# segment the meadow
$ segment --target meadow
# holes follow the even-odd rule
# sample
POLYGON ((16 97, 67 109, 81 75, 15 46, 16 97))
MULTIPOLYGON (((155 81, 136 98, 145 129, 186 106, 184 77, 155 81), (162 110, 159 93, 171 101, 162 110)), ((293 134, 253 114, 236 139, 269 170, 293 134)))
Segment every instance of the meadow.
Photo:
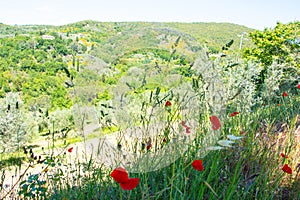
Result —
MULTIPOLYGON (((2 68, 1 82, 0 161, 0 199, 193 199, 300 199, 300 106, 299 33, 300 23, 279 24, 273 29, 251 32, 244 45, 240 39, 221 40, 216 44, 213 35, 208 39, 192 30, 201 30, 202 24, 183 24, 177 23, 164 25, 160 24, 138 23, 109 24, 86 21, 61 27, 48 27, 48 31, 41 33, 42 27, 22 27, 21 35, 12 39, 5 36, 1 41, 0 51, 2 68), (20 57, 8 59, 9 53, 8 48, 14 49, 20 57), (54 40, 38 38, 47 34, 53 34, 54 40), (24 34, 33 34, 40 45, 24 34), (24 55, 33 53, 32 62, 24 55), (205 39, 208 45, 201 45, 205 39), (112 28, 114 32, 105 32, 112 28), (11 45, 5 46, 9 41, 11 45)), ((11 27, 4 27, 8 35, 11 27)))

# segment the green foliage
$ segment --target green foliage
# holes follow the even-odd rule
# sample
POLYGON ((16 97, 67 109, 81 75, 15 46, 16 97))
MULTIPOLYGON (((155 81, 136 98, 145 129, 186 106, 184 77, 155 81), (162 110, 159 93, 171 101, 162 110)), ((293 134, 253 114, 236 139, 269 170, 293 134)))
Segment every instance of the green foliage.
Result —
POLYGON ((110 77, 106 78, 104 82, 110 85, 113 85, 117 83, 117 79, 115 77, 109 76, 110 77))
MULTIPOLYGON (((259 75, 261 69, 257 64, 229 55, 211 58, 209 53, 199 50, 193 65, 181 65, 175 62, 144 64, 129 67, 125 64, 119 64, 119 70, 111 66, 111 71, 104 67, 103 71, 88 66, 79 72, 75 80, 74 96, 81 98, 80 104, 72 106, 74 119, 69 119, 69 110, 57 110, 45 115, 46 121, 49 116, 48 128, 52 126, 56 132, 72 121, 85 135, 84 125, 100 125, 100 131, 95 136, 112 131, 118 131, 121 127, 120 137, 125 138, 122 132, 129 132, 131 128, 141 125, 145 133, 152 130, 166 137, 171 137, 182 124, 181 120, 186 119, 189 126, 196 136, 191 145, 187 145, 187 151, 171 165, 152 172, 129 174, 141 178, 137 187, 131 191, 123 191, 109 176, 112 170, 98 163, 98 154, 75 152, 75 143, 73 153, 65 148, 55 149, 54 141, 49 155, 43 152, 46 160, 40 164, 43 168, 39 172, 24 177, 18 190, 21 198, 70 199, 149 199, 154 198, 163 199, 299 199, 299 184, 297 177, 296 166, 299 162, 297 144, 293 139, 299 119, 299 91, 288 90, 290 97, 282 98, 278 85, 277 64, 272 64, 267 74, 267 87, 262 88, 268 99, 266 108, 256 95, 254 79, 259 75), (222 118, 222 139, 217 143, 225 150, 220 151, 204 152, 200 147, 211 127, 207 116, 222 110, 227 113, 222 118), (192 169, 191 161, 202 158, 204 163, 204 170, 200 172, 192 169), (294 166, 292 176, 284 174, 280 168, 285 161, 294 166), (281 152, 289 153, 290 159, 286 160, 280 157, 281 152), (111 85, 106 81, 110 77, 114 78, 116 74, 116 82, 111 85), (234 111, 240 111, 239 115, 232 117, 226 115, 234 111), (98 98, 95 106, 90 106, 93 99, 98 98), (224 103, 211 106, 217 100, 224 103), (165 101, 173 102, 167 108, 165 101), (276 106, 279 100, 282 106, 276 106), (161 123, 164 130, 159 129, 161 123), (243 132, 243 138, 238 136, 243 132), (101 88, 99 93, 97 86, 101 88)), ((45 75, 38 79, 39 71, 29 79, 34 83, 26 86, 28 93, 32 89, 29 99, 35 99, 31 105, 39 106, 41 95, 49 98, 67 95, 62 89, 57 92, 64 93, 57 96, 50 92, 58 87, 54 82, 62 84, 67 75, 63 72, 56 75, 45 75)), ((3 76, 7 85, 15 80, 12 72, 8 71, 3 76)), ((122 144, 124 148, 133 145, 127 137, 122 144)), ((121 24, 116 24, 116 31, 122 30, 121 24)), ((141 59, 150 54, 146 53, 139 57, 141 59)), ((214 132, 208 136, 214 137, 218 134, 214 132)), ((80 145, 87 147, 86 143, 81 143, 80 145)), ((78 27, 86 27, 85 23, 78 27)), ((27 74, 23 70, 20 75, 27 74)), ((129 56, 125 58, 138 58, 129 56)))
POLYGON ((300 22, 295 22, 286 24, 278 23, 274 29, 268 29, 268 28, 263 31, 259 31, 257 30, 249 34, 252 41, 256 46, 252 48, 246 48, 244 52, 244 56, 248 58, 254 58, 265 66, 270 66, 274 61, 279 63, 283 63, 287 65, 291 64, 292 65, 298 68, 300 67, 299 61, 300 37, 300 22))
MULTIPOLYGON (((237 26, 230 24, 216 24, 150 23, 139 22, 135 23, 104 23, 92 21, 84 21, 59 27, 49 26, 10 26, 2 24, 0 26, 1 33, 0 42, 0 97, 4 97, 7 92, 23 92, 25 103, 26 104, 37 99, 39 95, 48 95, 51 100, 52 111, 58 107, 70 107, 69 89, 63 89, 66 81, 70 82, 76 77, 76 70, 79 74, 84 71, 84 67, 92 63, 90 59, 82 59, 86 55, 91 55, 105 61, 107 65, 111 64, 122 72, 113 74, 109 73, 105 75, 105 80, 102 85, 112 85, 117 84, 119 78, 125 74, 130 67, 135 66, 153 65, 157 67, 168 64, 185 66, 190 63, 195 57, 195 53, 201 49, 199 42, 206 41, 209 48, 214 49, 220 48, 218 36, 214 37, 213 34, 221 32, 215 30, 222 26, 223 34, 228 42, 229 35, 235 34, 235 32, 248 31, 246 27, 237 26), (55 80, 57 84, 51 84, 52 90, 43 84, 49 79, 55 80), (201 34, 208 29, 204 27, 209 27, 210 34, 201 34), (206 40, 205 37, 212 37, 214 40, 206 40), (140 59, 137 55, 143 55, 140 59), (41 86, 36 86, 36 84, 41 84, 41 86), (32 81, 35 85, 31 84, 32 81)), ((97 81, 93 82, 98 85, 97 81)))
POLYGON ((38 35, 35 31, 24 34, 20 34, 9 37, 0 37, 0 72, 0 95, 3 97, 5 93, 12 91, 15 92, 23 92, 25 104, 41 95, 50 95, 52 100, 51 104, 53 110, 58 107, 70 107, 70 98, 68 97, 66 88, 64 88, 64 82, 68 79, 73 79, 75 76, 73 69, 68 69, 67 62, 71 53, 70 48, 71 43, 58 35, 57 31, 53 31, 49 33, 44 32, 38 35))
MULTIPOLYGON (((191 36, 196 38, 198 42, 202 44, 206 44, 208 49, 213 53, 218 53, 222 51, 222 46, 231 40, 239 41, 239 35, 245 32, 250 32, 254 30, 252 29, 234 24, 226 23, 203 23, 199 22, 197 23, 168 23, 169 26, 180 30, 191 35, 191 36)), ((238 50, 239 47, 237 41, 232 44, 232 50, 238 50)), ((245 40, 245 46, 252 44, 245 40)))
POLYGON ((25 95, 26 94, 24 98, 26 104, 31 105, 32 103, 30 102, 35 102, 35 100, 41 96, 45 95, 50 97, 50 105, 52 109, 55 108, 64 108, 62 107, 68 108, 72 105, 71 98, 67 91, 67 90, 64 85, 64 80, 57 76, 50 76, 45 74, 41 74, 39 75, 36 73, 32 73, 31 75, 26 81, 23 86, 22 91, 25 95))
POLYGON ((18 191, 19 197, 26 199, 40 199, 45 198, 47 194, 47 190, 46 181, 44 180, 40 180, 39 174, 33 174, 29 176, 27 180, 21 182, 20 184, 21 184, 19 192, 18 191))
POLYGON ((30 137, 33 135, 36 130, 34 129, 35 123, 32 114, 27 112, 24 107, 23 102, 18 93, 7 93, 4 99, 0 99, 0 153, 12 152, 20 149, 23 144, 29 141, 30 137))
MULTIPOLYGON (((181 67, 177 67, 172 70, 174 70, 176 74, 178 74, 182 75, 186 77, 191 77, 193 73, 190 66, 179 66, 181 67)), ((171 71, 170 73, 172 73, 171 71)))
POLYGON ((74 123, 72 114, 70 109, 62 109, 60 110, 56 110, 50 113, 49 116, 44 116, 44 122, 48 123, 47 124, 47 129, 52 132, 60 134, 62 138, 66 138, 69 131, 73 128, 74 128, 74 123))
POLYGON ((99 93, 97 99, 102 100, 109 100, 113 97, 109 94, 108 90, 104 90, 106 91, 99 93))
POLYGON ((282 65, 283 75, 280 84, 284 85, 288 83, 291 85, 295 85, 300 75, 300 58, 299 54, 300 50, 300 22, 294 22, 286 24, 278 23, 274 29, 268 29, 268 28, 263 31, 259 31, 257 30, 249 34, 250 37, 255 46, 251 48, 246 48, 244 51, 244 57, 248 59, 253 59, 261 64, 261 72, 259 77, 257 80, 257 86, 259 91, 261 91, 261 86, 267 78, 267 74, 270 67, 273 63, 282 65))

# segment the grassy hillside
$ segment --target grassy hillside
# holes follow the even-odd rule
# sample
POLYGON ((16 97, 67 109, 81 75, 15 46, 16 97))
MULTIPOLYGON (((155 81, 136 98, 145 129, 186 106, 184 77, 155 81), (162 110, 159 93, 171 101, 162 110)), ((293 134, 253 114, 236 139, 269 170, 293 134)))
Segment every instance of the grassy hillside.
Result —
MULTIPOLYGON (((222 52, 222 47, 233 38, 232 52, 238 48, 239 42, 238 34, 251 31, 248 27, 225 23, 157 23, 131 22, 113 23, 90 21, 84 21, 62 26, 33 25, 15 26, 0 24, 0 61, 1 65, 0 86, 0 96, 2 97, 9 92, 23 92, 23 98, 26 104, 33 104, 41 96, 45 96, 51 103, 51 109, 70 106, 69 83, 79 74, 84 73, 84 69, 89 68, 109 72, 103 75, 110 77, 108 83, 115 83, 117 71, 125 72, 132 66, 142 66, 146 65, 153 66, 165 65, 176 66, 186 66, 193 62, 200 49, 206 46, 213 53, 222 52), (52 85, 57 89, 52 91, 47 87, 37 85, 45 85, 46 79, 54 79, 58 80, 52 85)), ((119 73, 119 77, 123 75, 119 73)))
MULTIPOLYGON (((273 61, 278 61, 273 53, 283 53, 275 41, 277 36, 283 50, 290 46, 292 51, 283 51, 298 62, 299 39, 294 34, 286 41, 279 32, 249 34, 263 44, 246 59, 242 58, 239 35, 252 30, 246 27, 227 23, 149 23, 139 22, 108 23, 92 21, 83 21, 62 26, 8 26, 0 23, 0 199, 12 198, 23 199, 245 199, 300 199, 299 176, 300 128, 300 87, 297 69, 288 62, 276 62, 263 66, 259 59, 251 60, 255 55, 265 57, 260 50, 265 50, 273 61), (282 76, 285 84, 282 88, 282 76), (271 53, 270 46, 274 47, 271 53)), ((243 48, 251 46, 250 41, 243 40, 243 48)), ((281 27, 284 34, 288 29, 281 27)))

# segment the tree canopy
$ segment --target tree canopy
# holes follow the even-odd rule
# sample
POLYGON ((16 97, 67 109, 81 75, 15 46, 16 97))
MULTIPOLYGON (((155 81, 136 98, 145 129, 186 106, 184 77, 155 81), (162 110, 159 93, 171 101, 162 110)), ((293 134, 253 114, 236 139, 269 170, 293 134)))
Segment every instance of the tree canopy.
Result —
POLYGON ((265 65, 268 66, 272 64, 275 60, 276 62, 290 64, 299 68, 300 66, 299 60, 300 44, 300 22, 295 22, 286 24, 278 23, 274 29, 267 28, 263 31, 255 30, 257 31, 250 32, 249 36, 255 45, 255 47, 251 48, 246 48, 244 52, 244 56, 248 58, 253 58, 265 65))

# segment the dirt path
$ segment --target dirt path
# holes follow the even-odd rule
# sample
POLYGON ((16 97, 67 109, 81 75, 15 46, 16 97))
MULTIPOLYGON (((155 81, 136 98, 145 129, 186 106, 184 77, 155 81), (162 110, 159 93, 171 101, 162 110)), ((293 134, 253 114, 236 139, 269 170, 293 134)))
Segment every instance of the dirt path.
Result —
MULTIPOLYGON (((53 155, 66 154, 65 161, 69 164, 75 164, 78 160, 83 162, 90 158, 91 155, 93 155, 93 159, 98 163, 102 163, 109 167, 116 166, 120 166, 120 164, 123 166, 128 162, 135 159, 133 154, 127 153, 132 151, 128 144, 138 143, 140 146, 143 140, 144 141, 151 137, 156 137, 157 133, 162 133, 164 126, 163 124, 157 124, 159 125, 152 126, 145 130, 139 127, 129 128, 121 132, 117 132, 99 137, 86 140, 86 141, 70 144, 68 148, 66 149, 58 148, 54 150, 53 155), (74 147, 72 152, 68 152, 67 149, 74 147), (118 148, 118 144, 121 144, 122 148, 118 148)), ((16 182, 21 174, 23 174, 29 164, 23 164, 20 169, 13 168, 5 172, 5 179, 3 185, 5 186, 5 190, 8 191, 16 182)), ((29 175, 38 173, 42 174, 45 166, 45 164, 38 164, 31 168, 31 167, 27 170, 26 174, 23 178, 27 179, 29 175)), ((97 125, 89 125, 84 128, 83 132, 86 138, 90 134, 94 133, 100 127, 97 125)), ((49 141, 42 141, 44 142, 35 143, 31 145, 38 145, 38 148, 45 147, 49 146, 49 141)), ((51 152, 49 152, 45 155, 51 155, 51 152)), ((169 151, 170 154, 175 152, 169 151)), ((43 154, 42 157, 46 157, 43 154)), ((1 200, 1 193, 0 198, 1 200)))
MULTIPOLYGON (((1 194, 0 192, 0 199, 2 200, 4 194, 8 192, 14 185, 18 180, 20 176, 20 175, 24 174, 24 176, 21 180, 28 178, 31 174, 42 173, 44 169, 45 165, 43 164, 36 164, 31 167, 28 168, 29 164, 30 163, 25 163, 18 167, 10 167, 10 169, 5 170, 5 174, 3 183, 3 190, 1 194), (26 171, 26 174, 23 173, 26 171)), ((45 139, 44 140, 36 141, 28 144, 28 146, 30 146, 34 147, 33 150, 34 154, 36 152, 35 150, 39 149, 37 155, 41 154, 42 158, 44 158, 46 154, 50 156, 52 152, 45 150, 45 154, 40 152, 42 148, 47 149, 50 143, 50 141, 45 139)), ((78 142, 71 145, 75 150, 74 149, 74 153, 75 151, 79 153, 81 158, 86 148, 85 147, 84 142, 78 142)), ((83 131, 86 136, 92 133, 94 133, 95 130, 99 129, 99 125, 95 124, 93 124, 85 127, 83 131)), ((53 152, 53 155, 63 154, 64 152, 68 153, 67 150, 64 151, 60 148, 55 148, 53 152)), ((16 198, 16 191, 12 192, 16 198)), ((91 139, 91 141, 95 140, 96 142, 96 139, 91 139)), ((71 155, 68 157, 72 159, 71 155)), ((70 163, 73 160, 69 160, 70 163)), ((16 189, 19 186, 15 186, 16 189)), ((9 199, 11 198, 6 198, 9 199)))
MULTIPOLYGON (((95 149, 100 148, 95 159, 99 162, 103 161, 105 156, 106 164, 109 166, 116 161, 116 157, 117 147, 118 143, 116 138, 122 134, 118 133, 114 133, 112 134, 103 136, 86 140, 86 141, 70 144, 68 148, 63 150, 62 148, 55 148, 53 152, 49 151, 51 150, 44 150, 46 151, 45 154, 39 152, 43 147, 46 149, 48 148, 50 141, 48 140, 43 140, 36 142, 28 144, 34 147, 33 152, 37 152, 36 155, 40 155, 41 153, 42 158, 53 153, 54 156, 65 153, 67 158, 67 163, 75 163, 74 161, 79 158, 83 161, 88 157, 96 152, 95 149), (67 149, 73 147, 73 151, 68 153, 67 149)), ((18 167, 12 167, 5 171, 5 177, 3 183, 4 189, 0 195, 0 199, 2 199, 3 195, 13 187, 13 185, 17 182, 19 178, 24 172, 26 169, 26 173, 22 179, 25 179, 32 174, 41 173, 43 172, 45 165, 43 164, 37 164, 27 169, 29 163, 25 163, 18 167)), ((86 138, 90 134, 94 133, 98 128, 99 130, 99 125, 95 124, 91 124, 84 127, 83 132, 86 138)), ((127 134, 123 135, 123 141, 125 137, 128 142, 132 135, 128 129, 127 134)), ((140 132, 135 132, 136 136, 142 133, 140 132)), ((118 158, 121 159, 121 157, 118 158)))

